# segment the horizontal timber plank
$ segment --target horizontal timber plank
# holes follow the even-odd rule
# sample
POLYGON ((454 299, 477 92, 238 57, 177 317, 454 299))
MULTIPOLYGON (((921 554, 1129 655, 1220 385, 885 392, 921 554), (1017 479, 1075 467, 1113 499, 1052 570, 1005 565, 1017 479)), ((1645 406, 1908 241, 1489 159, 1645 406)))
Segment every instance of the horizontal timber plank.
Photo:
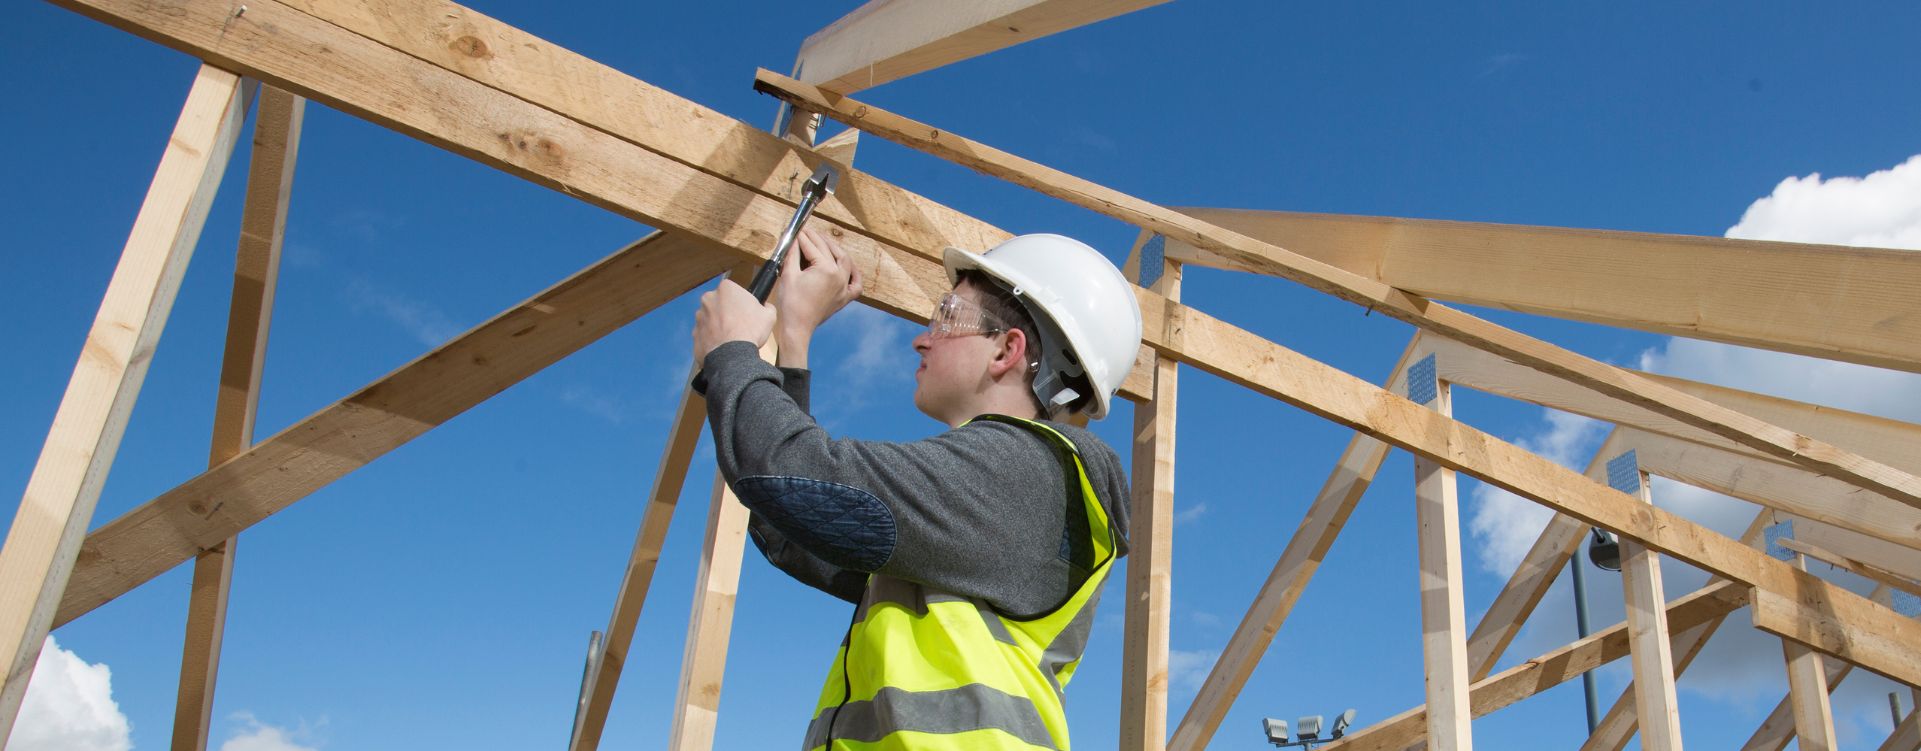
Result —
MULTIPOLYGON (((1432 298, 1769 349, 1921 373, 1921 318, 1912 291, 1921 287, 1921 257, 1911 251, 1664 234, 1310 213, 1181 207, 1180 212, 1396 288, 1432 298)), ((1170 259, 1260 273, 1263 269, 1172 239, 1165 250, 1170 259)))
POLYGON ((798 57, 798 77, 840 93, 852 93, 1042 37, 1162 3, 1168 0, 974 0, 960 4, 946 0, 872 0, 803 41, 798 57))
POLYGON ((1921 477, 1762 421, 1457 310, 1128 195, 763 69, 757 75, 756 88, 807 110, 816 111, 857 128, 1146 229, 1253 264, 1273 274, 1566 379, 1723 436, 1757 450, 1921 508, 1921 477))

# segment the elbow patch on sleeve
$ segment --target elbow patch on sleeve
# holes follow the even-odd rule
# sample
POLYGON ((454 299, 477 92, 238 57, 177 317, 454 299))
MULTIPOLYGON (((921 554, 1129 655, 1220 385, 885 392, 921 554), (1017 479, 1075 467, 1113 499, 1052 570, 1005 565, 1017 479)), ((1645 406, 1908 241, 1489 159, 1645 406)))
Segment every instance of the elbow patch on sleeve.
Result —
POLYGON ((804 478, 776 476, 750 476, 736 480, 735 489, 743 503, 761 515, 791 541, 825 561, 840 567, 865 572, 875 571, 890 559, 896 545, 896 523, 892 511, 874 495, 858 488, 835 483, 804 478))

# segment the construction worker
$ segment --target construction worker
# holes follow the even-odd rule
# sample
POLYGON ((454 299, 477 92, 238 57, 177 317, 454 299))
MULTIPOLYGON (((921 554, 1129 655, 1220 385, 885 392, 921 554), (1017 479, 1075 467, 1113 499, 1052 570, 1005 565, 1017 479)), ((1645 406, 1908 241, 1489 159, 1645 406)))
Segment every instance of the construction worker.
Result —
POLYGON ((693 341, 722 474, 751 513, 750 536, 768 560, 793 578, 857 606, 805 736, 805 749, 1068 749, 1062 694, 1084 651, 1102 585, 1115 559, 1126 552, 1126 480, 1117 454, 1091 432, 1058 421, 1073 411, 1101 418, 1136 357, 1142 324, 1131 286, 1111 263, 1085 244, 1057 235, 1016 236, 982 255, 948 247, 943 261, 954 290, 940 301, 927 330, 916 337, 915 406, 949 428, 937 436, 905 444, 833 438, 808 415, 808 348, 814 329, 860 294, 862 276, 831 237, 808 230, 789 255, 772 303, 765 306, 729 280, 702 296, 693 341), (772 335, 779 345, 777 364, 766 364, 755 350, 772 335))

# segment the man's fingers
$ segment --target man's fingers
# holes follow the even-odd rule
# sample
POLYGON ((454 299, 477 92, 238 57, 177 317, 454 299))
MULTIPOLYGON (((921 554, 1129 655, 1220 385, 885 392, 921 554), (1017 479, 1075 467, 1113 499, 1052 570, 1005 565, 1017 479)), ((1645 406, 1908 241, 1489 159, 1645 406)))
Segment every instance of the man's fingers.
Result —
POLYGON ((824 253, 822 247, 823 243, 817 234, 811 228, 802 230, 798 243, 802 252, 805 256, 808 266, 813 267, 819 266, 825 261, 832 261, 831 257, 824 253))

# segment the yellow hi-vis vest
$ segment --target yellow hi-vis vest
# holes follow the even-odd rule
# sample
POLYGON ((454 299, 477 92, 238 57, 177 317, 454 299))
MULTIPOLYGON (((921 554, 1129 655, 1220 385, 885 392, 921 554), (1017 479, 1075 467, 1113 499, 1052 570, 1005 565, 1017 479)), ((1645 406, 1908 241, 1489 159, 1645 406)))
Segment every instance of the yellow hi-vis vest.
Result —
POLYGON ((825 684, 803 748, 853 751, 1070 749, 1062 691, 1075 672, 1091 631, 1096 602, 1117 550, 1115 533, 1072 442, 1055 430, 1034 421, 994 415, 979 418, 1019 425, 1037 433, 1058 449, 1064 464, 1075 468, 1096 564, 1080 587, 1055 610, 1023 621, 1001 615, 983 600, 965 598, 878 573, 870 576, 861 602, 825 684))

